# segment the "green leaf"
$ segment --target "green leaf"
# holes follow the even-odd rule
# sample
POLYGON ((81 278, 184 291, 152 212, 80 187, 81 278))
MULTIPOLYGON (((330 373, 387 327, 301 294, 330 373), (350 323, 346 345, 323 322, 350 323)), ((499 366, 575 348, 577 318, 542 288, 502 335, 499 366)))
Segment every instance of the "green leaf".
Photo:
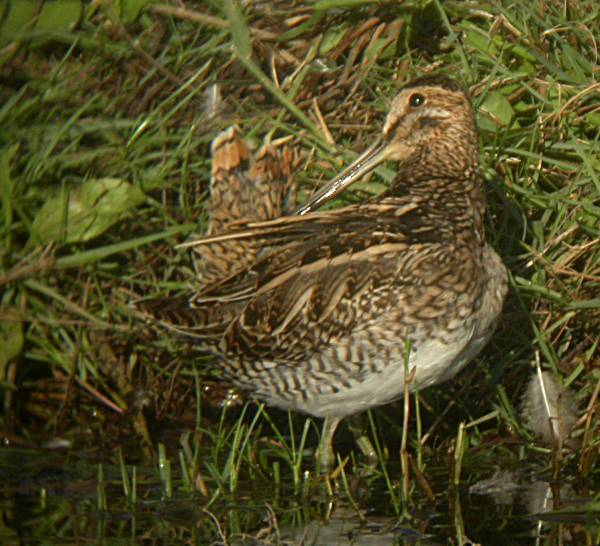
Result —
POLYGON ((506 97, 498 91, 491 91, 488 95, 480 107, 481 110, 489 115, 496 124, 504 126, 509 126, 514 116, 514 111, 512 106, 506 97))
POLYGON ((81 0, 5 0, 5 7, 4 14, 0 13, 2 20, 0 27, 0 44, 4 44, 18 38, 24 33, 34 29, 49 32, 65 30, 69 30, 76 26, 81 18, 83 9, 81 0))
POLYGON ((33 19, 36 12, 38 2, 35 0, 22 0, 9 2, 6 7, 3 16, 3 20, 0 29, 0 43, 4 44, 15 38, 24 31, 33 27, 33 19))
POLYGON ((344 36, 347 31, 348 25, 341 24, 328 29, 327 29, 323 35, 323 38, 320 45, 319 52, 320 55, 325 55, 337 47, 339 43, 344 36))
POLYGON ((76 26, 80 19, 82 14, 82 6, 80 0, 45 0, 42 5, 36 25, 36 30, 51 32, 52 31, 69 30, 76 26))
POLYGON ((88 241, 101 234, 109 228, 121 218, 125 212, 142 203, 144 199, 144 195, 140 188, 120 179, 108 178, 86 180, 80 187, 71 192, 66 196, 62 194, 50 197, 38 212, 32 224, 32 235, 38 242, 59 241, 71 243, 88 241))
POLYGON ((477 50, 495 57, 498 55, 498 49, 495 43, 495 40, 492 39, 481 30, 475 27, 472 27, 465 31, 464 36, 465 43, 477 50))
POLYGON ((121 17, 124 23, 128 24, 134 22, 138 17, 141 11, 148 5, 152 3, 156 3, 158 0, 121 0, 121 17))
POLYGON ((585 113, 584 118, 585 122, 596 127, 600 127, 600 112, 591 112, 586 114, 585 113))
POLYGON ((22 322, 19 315, 16 310, 8 308, 0 308, 0 380, 6 380, 6 368, 9 362, 17 356, 22 350, 24 339, 22 328, 22 322))
POLYGON ((535 62, 536 57, 529 52, 522 44, 516 44, 511 47, 511 51, 515 56, 520 58, 530 63, 535 62))

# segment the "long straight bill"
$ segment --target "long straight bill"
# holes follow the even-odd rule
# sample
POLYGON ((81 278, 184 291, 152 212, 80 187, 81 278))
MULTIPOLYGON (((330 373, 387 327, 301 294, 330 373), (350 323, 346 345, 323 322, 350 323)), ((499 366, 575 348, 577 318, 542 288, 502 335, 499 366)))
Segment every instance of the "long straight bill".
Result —
POLYGON ((316 209, 337 196, 347 187, 354 183, 370 172, 381 163, 387 159, 387 145, 380 136, 373 145, 369 148, 341 173, 315 194, 295 212, 298 215, 303 215, 316 209))

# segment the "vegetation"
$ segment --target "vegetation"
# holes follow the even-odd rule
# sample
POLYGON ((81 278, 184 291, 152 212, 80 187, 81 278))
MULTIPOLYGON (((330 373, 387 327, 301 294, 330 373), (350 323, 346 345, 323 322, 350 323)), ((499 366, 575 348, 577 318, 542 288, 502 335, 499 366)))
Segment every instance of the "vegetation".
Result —
MULTIPOLYGON (((327 513, 332 493, 361 523, 373 513, 402 521, 391 540, 411 526, 415 543, 430 534, 455 545, 467 539, 500 545, 494 527, 524 532, 503 522, 470 523, 460 515, 468 485, 514 485, 512 496, 532 476, 559 479, 589 503, 556 505, 551 517, 568 525, 549 528, 548 545, 570 534, 579 545, 599 540, 600 408, 600 93, 597 38, 600 34, 600 6, 596 0, 479 3, 433 0, 376 3, 365 0, 321 0, 312 3, 282 2, 182 2, 46 0, 8 0, 0 12, 0 375, 3 411, 0 421, 6 447, 30 449, 59 447, 69 455, 65 479, 82 479, 75 462, 77 453, 93 463, 94 502, 78 510, 79 524, 67 519, 65 505, 46 502, 47 485, 40 486, 40 514, 56 514, 42 529, 28 521, 29 534, 71 536, 72 528, 86 536, 134 536, 146 529, 151 536, 202 543, 250 535, 266 544, 302 542, 279 534, 311 520, 345 518, 327 513), (210 142, 220 130, 236 123, 255 148, 265 139, 283 139, 300 154, 299 199, 331 177, 379 131, 390 100, 406 80, 434 70, 449 74, 470 89, 480 128, 481 158, 490 212, 490 237, 511 272, 511 292, 496 336, 475 363, 451 383, 371 413, 368 432, 377 448, 380 463, 366 475, 346 430, 336 440, 341 464, 333 478, 319 478, 310 472, 318 433, 309 420, 241 401, 223 382, 208 358, 196 356, 190 344, 144 322, 135 302, 163 295, 189 294, 195 282, 191 255, 175 246, 205 229, 205 200, 210 174, 210 142), (557 447, 548 447, 526 429, 519 409, 536 361, 576 399, 577 419, 573 433, 557 447), (142 520, 129 527, 105 519, 101 530, 90 513, 109 513, 115 507, 142 520), (438 528, 418 508, 441 510, 451 513, 438 528), (171 510, 163 523, 144 524, 160 510, 171 510), (516 466, 523 472, 508 479, 505 470, 516 466)), ((343 198, 353 202, 381 189, 394 173, 385 169, 343 198)), ((7 468, 16 461, 4 451, 7 468)))

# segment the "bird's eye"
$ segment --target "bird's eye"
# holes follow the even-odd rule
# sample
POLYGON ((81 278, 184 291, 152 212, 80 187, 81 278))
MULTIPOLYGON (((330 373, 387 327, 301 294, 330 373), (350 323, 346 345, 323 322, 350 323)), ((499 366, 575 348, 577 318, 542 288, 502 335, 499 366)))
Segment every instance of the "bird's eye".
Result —
POLYGON ((414 107, 416 107, 420 106, 424 103, 426 99, 425 96, 419 93, 415 93, 410 96, 409 101, 410 105, 414 107))

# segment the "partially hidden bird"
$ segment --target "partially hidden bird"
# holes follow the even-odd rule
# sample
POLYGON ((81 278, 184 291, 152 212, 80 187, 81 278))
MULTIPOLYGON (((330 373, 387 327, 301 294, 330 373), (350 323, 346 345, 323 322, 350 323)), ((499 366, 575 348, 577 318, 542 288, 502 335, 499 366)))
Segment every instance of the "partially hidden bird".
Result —
POLYGON ((477 131, 470 99, 457 83, 442 75, 428 75, 407 83, 393 100, 381 131, 369 149, 294 212, 293 160, 285 160, 268 147, 254 160, 235 128, 224 132, 214 140, 211 188, 211 223, 208 235, 187 243, 198 258, 199 288, 195 294, 153 307, 153 314, 166 328, 191 337, 199 349, 215 355, 218 367, 239 388, 270 405, 308 414, 325 419, 317 463, 325 470, 335 462, 331 441, 341 419, 403 397, 406 382, 411 390, 425 388, 452 378, 483 349, 495 329, 507 291, 507 272, 499 256, 486 240, 484 230, 485 203, 478 161, 477 131), (358 204, 332 209, 318 210, 383 162, 399 162, 396 178, 383 193, 358 204))

